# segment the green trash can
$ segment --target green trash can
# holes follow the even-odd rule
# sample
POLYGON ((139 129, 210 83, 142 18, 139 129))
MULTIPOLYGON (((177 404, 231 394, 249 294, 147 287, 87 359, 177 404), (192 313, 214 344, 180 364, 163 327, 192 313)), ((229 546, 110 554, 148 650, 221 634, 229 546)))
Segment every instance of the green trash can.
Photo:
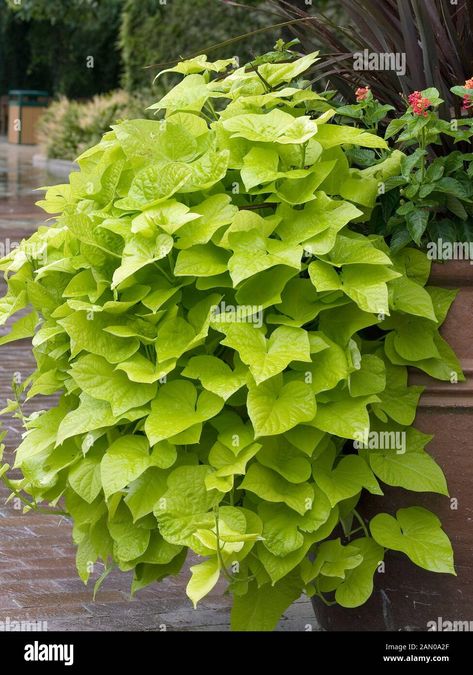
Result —
POLYGON ((47 107, 49 99, 48 92, 39 90, 9 90, 8 131, 8 142, 15 144, 24 144, 29 145, 36 144, 37 140, 36 135, 36 129, 38 120, 47 107))

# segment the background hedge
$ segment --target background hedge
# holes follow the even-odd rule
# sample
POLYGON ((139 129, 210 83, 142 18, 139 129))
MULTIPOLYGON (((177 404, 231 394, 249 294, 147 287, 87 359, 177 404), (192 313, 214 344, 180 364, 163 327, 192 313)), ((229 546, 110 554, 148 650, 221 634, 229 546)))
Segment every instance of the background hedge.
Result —
MULTIPOLYGON (((122 81, 123 86, 131 90, 149 85, 160 68, 146 69, 143 66, 161 63, 202 52, 208 47, 239 35, 278 22, 269 15, 258 11, 252 12, 225 4, 219 0, 168 0, 164 5, 158 0, 125 0, 122 16, 120 42, 124 67, 122 81)), ((279 34, 275 29, 246 38, 235 44, 211 52, 213 60, 238 54, 241 62, 272 47, 279 34)), ((266 4, 261 0, 244 0, 246 4, 256 7, 266 4)))

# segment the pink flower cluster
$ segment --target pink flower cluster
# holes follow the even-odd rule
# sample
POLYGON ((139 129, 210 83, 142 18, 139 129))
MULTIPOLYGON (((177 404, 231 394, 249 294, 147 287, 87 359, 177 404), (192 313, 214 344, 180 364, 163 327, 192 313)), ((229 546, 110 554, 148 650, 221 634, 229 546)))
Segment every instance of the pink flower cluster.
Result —
MULTIPOLYGON (((463 102, 462 109, 466 111, 470 110, 473 106, 473 91, 471 95, 466 94, 463 98, 463 102)), ((473 90, 473 82, 473 78, 471 78, 465 81, 465 88, 473 90)))
POLYGON ((359 87, 355 92, 355 94, 357 102, 360 102, 366 99, 369 93, 370 89, 369 87, 359 87))
POLYGON ((409 95, 408 100, 414 114, 418 116, 422 116, 427 117, 427 110, 431 105, 431 101, 427 98, 422 96, 422 93, 419 91, 415 91, 409 95))

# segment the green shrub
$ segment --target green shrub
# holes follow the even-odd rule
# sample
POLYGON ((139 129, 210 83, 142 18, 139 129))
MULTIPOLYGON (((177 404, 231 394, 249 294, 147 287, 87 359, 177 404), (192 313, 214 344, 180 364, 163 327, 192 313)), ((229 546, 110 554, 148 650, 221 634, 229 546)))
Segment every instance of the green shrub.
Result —
POLYGON ((52 103, 41 118, 38 127, 38 141, 47 157, 74 160, 88 148, 96 144, 110 128, 112 124, 124 119, 132 119, 146 116, 145 108, 150 102, 144 94, 136 93, 132 95, 121 90, 104 95, 98 95, 89 101, 82 103, 70 100, 63 97, 52 103))
POLYGON ((376 202, 379 182, 398 172, 403 153, 395 152, 369 171, 349 167, 347 148, 387 149, 385 141, 373 133, 329 122, 335 112, 299 78, 316 59, 310 54, 298 60, 224 72, 229 63, 208 64, 202 56, 175 68, 186 77, 154 106, 164 119, 124 121, 79 159, 80 172, 71 174, 69 184, 49 188, 40 206, 58 217, 2 260, 9 291, 0 304, 2 321, 27 306, 30 310, 0 343, 32 336, 37 368, 24 384, 15 386, 15 398, 4 412, 21 414, 21 398, 60 393, 58 406, 23 419, 27 431, 17 451, 15 465, 24 476, 18 482, 6 478, 7 465, 0 472, 12 490, 25 492, 32 508, 62 500, 73 521, 79 574, 87 582, 91 561, 134 571, 133 591, 180 571, 190 550, 205 558, 192 568, 187 593, 195 604, 224 577, 233 596, 232 627, 239 630, 272 629, 287 606, 304 591, 349 608, 363 604, 372 592, 374 574, 387 549, 403 552, 419 567, 438 573, 454 573, 451 545, 435 514, 416 506, 373 516, 368 526, 356 509, 362 490, 382 496, 381 483, 417 492, 448 493, 442 470, 424 449, 431 437, 412 427, 422 387, 407 385, 408 364, 446 381, 463 378, 458 360, 438 332, 456 292, 426 286, 431 265, 424 253, 410 247, 393 256, 381 236, 365 236, 351 229, 367 220, 376 202))
MULTIPOLYGON (((134 89, 150 85, 158 69, 143 69, 148 65, 167 62, 172 59, 178 60, 181 56, 186 57, 226 40, 262 27, 276 24, 278 20, 256 11, 252 12, 227 5, 219 0, 169 0, 165 5, 158 0, 142 0, 138 3, 133 0, 128 0, 123 10, 120 43, 124 65, 123 84, 127 89, 134 89)), ((277 37, 276 31, 272 30, 245 39, 230 47, 212 52, 212 57, 220 58, 229 53, 238 53, 243 61, 271 47, 277 37)), ((263 0, 250 0, 247 4, 256 7, 263 4, 263 0)))
MULTIPOLYGON (((381 235, 388 241, 393 253, 413 243, 422 248, 432 249, 431 244, 437 242, 469 244, 473 239, 473 155, 471 151, 473 132, 473 118, 467 116, 473 106, 473 79, 452 88, 452 92, 463 100, 463 115, 447 121, 440 118, 439 109, 443 102, 435 88, 414 92, 405 100, 405 112, 387 123, 386 114, 392 110, 392 106, 380 103, 368 88, 357 89, 358 103, 350 105, 337 106, 337 116, 345 122, 350 122, 359 128, 377 130, 379 124, 387 124, 384 136, 393 146, 405 151, 397 175, 391 175, 383 185, 382 195, 369 223, 368 230, 381 235), (454 141, 454 150, 449 151, 445 139, 454 141)), ((354 157, 359 165, 371 170, 383 157, 373 151, 359 152, 355 150, 354 157)))

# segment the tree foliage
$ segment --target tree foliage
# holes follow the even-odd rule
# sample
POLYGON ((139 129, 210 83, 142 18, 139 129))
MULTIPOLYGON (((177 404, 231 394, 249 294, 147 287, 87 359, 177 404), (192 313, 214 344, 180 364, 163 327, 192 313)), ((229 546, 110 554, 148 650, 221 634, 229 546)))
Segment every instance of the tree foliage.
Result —
POLYGON ((42 89, 72 97, 86 97, 115 88, 118 84, 120 72, 120 55, 117 43, 122 0, 67 0, 24 0, 19 6, 10 0, 6 2, 2 0, 0 7, 0 40, 3 57, 0 68, 0 85, 3 91, 15 88, 42 89))
MULTIPOLYGON (((124 66, 123 83, 126 88, 131 89, 150 84, 160 68, 144 69, 147 65, 158 64, 203 52, 209 47, 247 32, 277 23, 277 19, 257 11, 258 6, 263 5, 263 0, 250 0, 249 5, 254 9, 253 13, 227 4, 221 0, 169 0, 164 4, 158 0, 143 0, 138 3, 134 0, 126 0, 122 17, 120 41, 124 66)), ((224 57, 237 52, 242 61, 270 48, 274 43, 278 33, 273 30, 254 36, 250 36, 239 42, 211 53, 211 57, 224 57)))

